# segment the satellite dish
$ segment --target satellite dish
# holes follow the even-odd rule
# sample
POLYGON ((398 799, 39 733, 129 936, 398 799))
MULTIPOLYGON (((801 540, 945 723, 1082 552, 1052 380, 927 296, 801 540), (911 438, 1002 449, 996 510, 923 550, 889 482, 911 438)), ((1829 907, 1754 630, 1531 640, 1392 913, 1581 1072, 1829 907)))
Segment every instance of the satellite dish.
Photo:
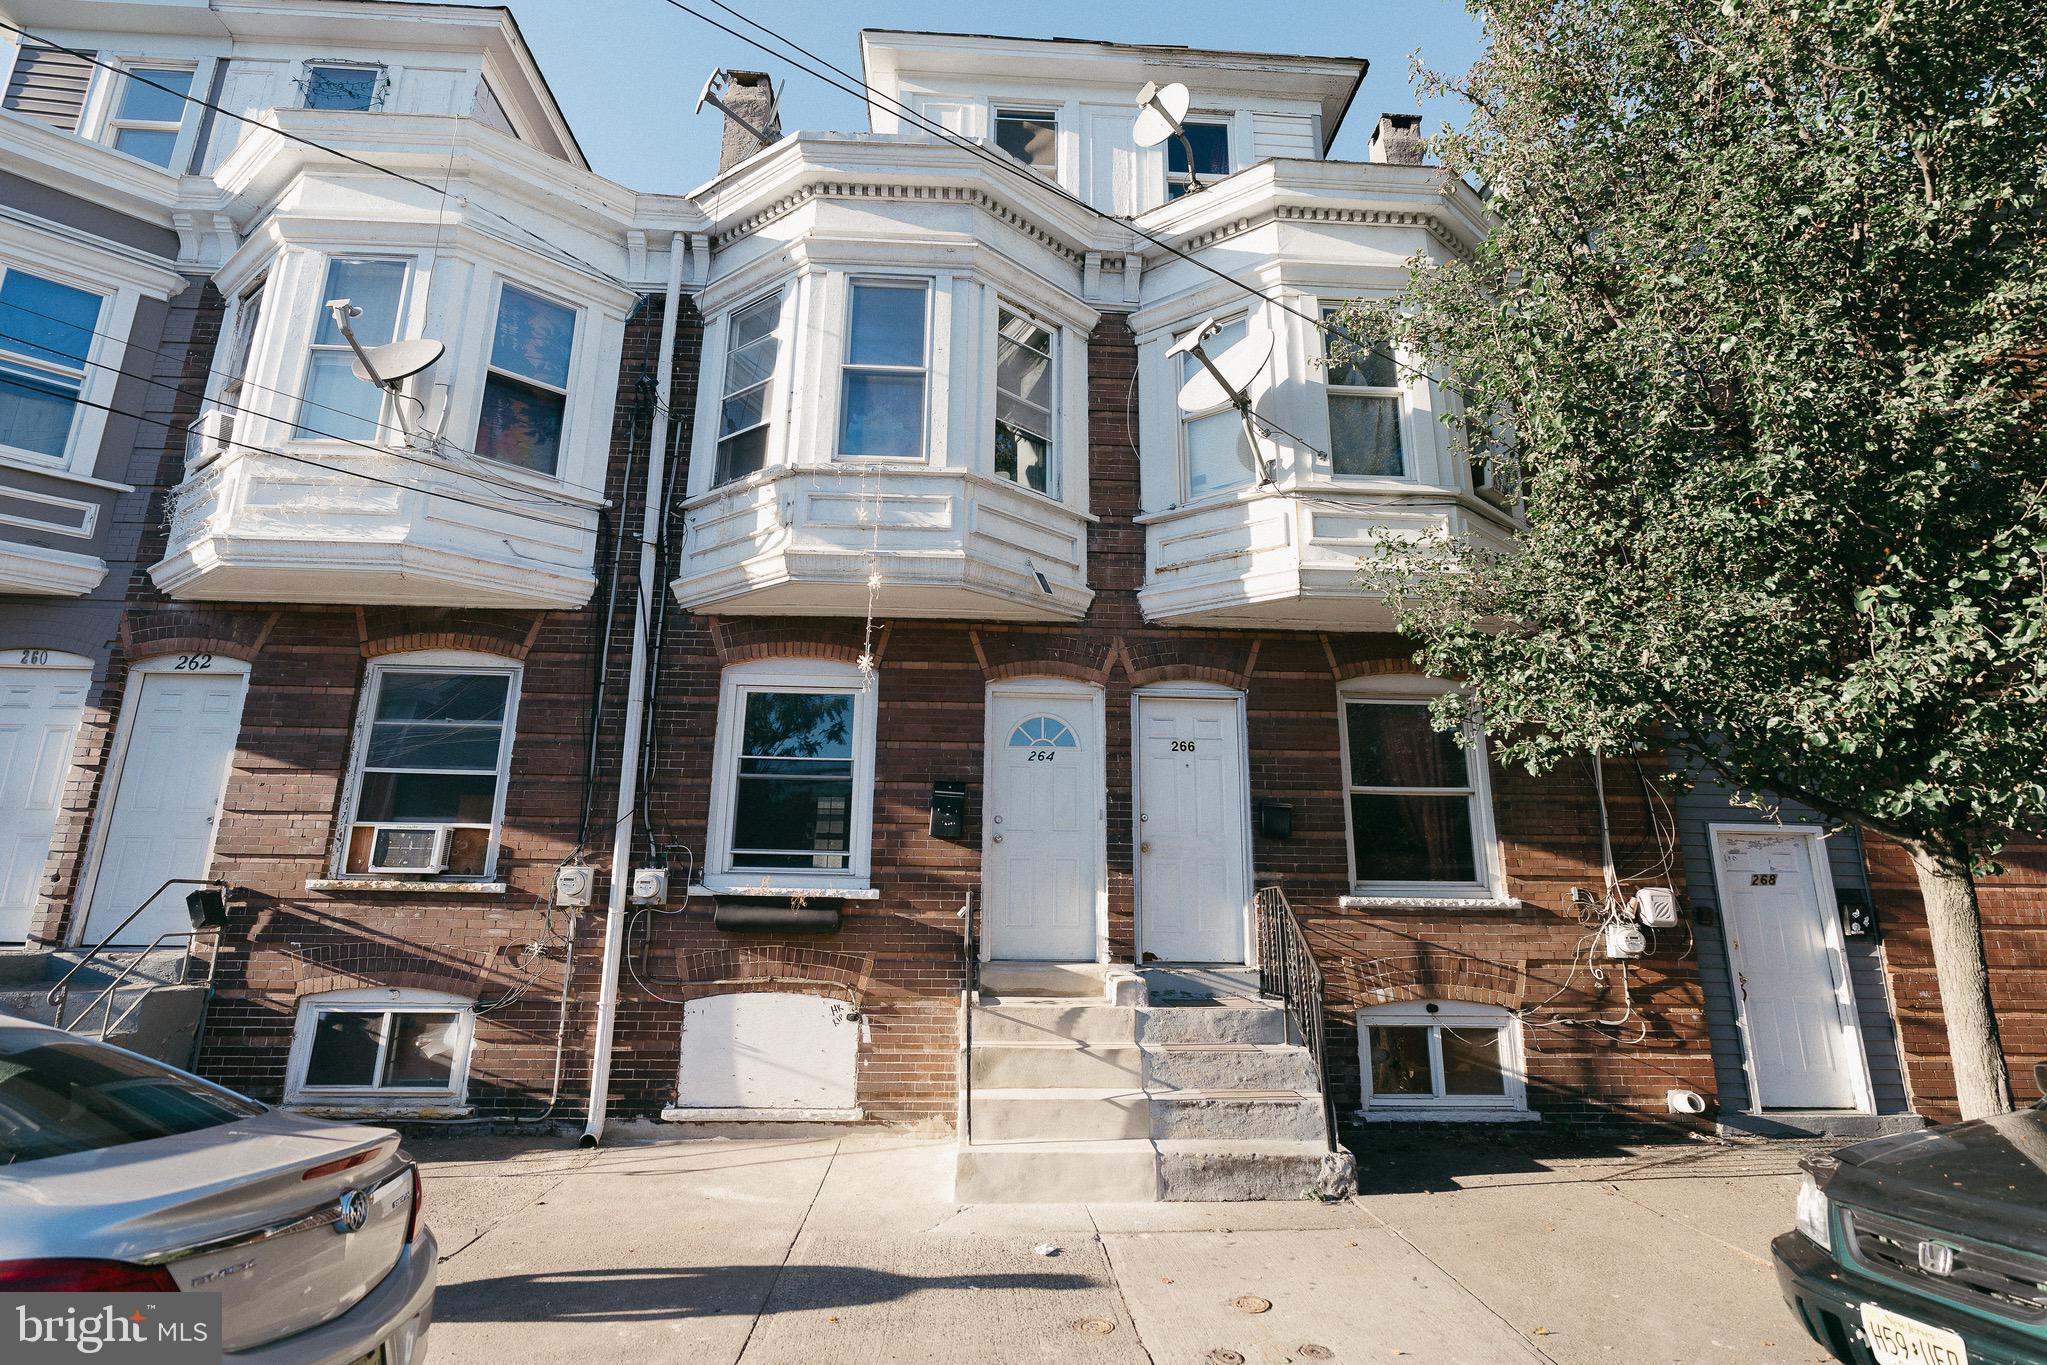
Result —
POLYGON ((428 338, 399 341, 361 350, 352 368, 355 378, 388 387, 430 367, 442 357, 446 349, 444 343, 428 338))
POLYGON ((1192 98, 1186 84, 1175 82, 1162 87, 1153 82, 1146 84, 1136 98, 1140 109, 1134 134, 1137 147, 1147 148, 1159 145, 1168 137, 1179 133, 1192 98))
POLYGON ((1269 330, 1253 330, 1217 357, 1209 355, 1202 344, 1214 327, 1212 320, 1184 337, 1168 354, 1193 354, 1203 367, 1183 384, 1176 399, 1182 412, 1198 412, 1228 404, 1241 407, 1247 405, 1249 385, 1263 372, 1275 349, 1275 337, 1269 330))

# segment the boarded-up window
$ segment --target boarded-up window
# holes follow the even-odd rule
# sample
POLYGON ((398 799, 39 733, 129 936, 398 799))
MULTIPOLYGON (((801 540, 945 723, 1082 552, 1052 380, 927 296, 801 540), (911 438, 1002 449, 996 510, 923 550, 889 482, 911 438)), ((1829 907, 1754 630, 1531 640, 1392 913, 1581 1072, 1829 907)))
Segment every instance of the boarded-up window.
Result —
POLYGON ((29 117, 65 132, 77 131, 93 69, 89 56, 35 45, 22 46, 0 107, 29 117))

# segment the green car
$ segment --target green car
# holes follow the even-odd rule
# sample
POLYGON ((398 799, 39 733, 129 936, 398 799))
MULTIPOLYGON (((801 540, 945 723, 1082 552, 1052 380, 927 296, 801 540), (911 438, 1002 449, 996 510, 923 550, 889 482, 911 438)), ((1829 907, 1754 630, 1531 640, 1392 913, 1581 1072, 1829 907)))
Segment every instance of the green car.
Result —
MULTIPOLYGON (((2030 1110, 1865 1142, 1803 1165, 1807 1173, 1798 1197, 1797 1228, 1772 1243, 1781 1291, 1808 1332, 1838 1360, 1859 1365, 2038 1365, 2047 1359, 2047 1098, 2030 1110)), ((2047 1091, 2047 1063, 2034 1072, 2047 1091)))

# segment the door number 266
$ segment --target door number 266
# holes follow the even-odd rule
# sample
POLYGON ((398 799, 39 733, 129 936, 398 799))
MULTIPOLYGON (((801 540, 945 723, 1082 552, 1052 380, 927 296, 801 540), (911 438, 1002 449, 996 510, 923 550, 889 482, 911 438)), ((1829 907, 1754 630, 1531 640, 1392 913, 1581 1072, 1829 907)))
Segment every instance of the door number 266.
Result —
POLYGON ((1196 751, 1196 740, 1175 740, 1171 742, 1171 751, 1190 753, 1196 751))

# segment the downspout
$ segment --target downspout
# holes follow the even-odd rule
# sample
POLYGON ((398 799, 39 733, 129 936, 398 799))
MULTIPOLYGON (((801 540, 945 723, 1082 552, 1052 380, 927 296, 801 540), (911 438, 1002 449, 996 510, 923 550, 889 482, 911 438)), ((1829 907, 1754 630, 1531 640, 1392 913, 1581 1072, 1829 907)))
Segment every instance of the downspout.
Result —
POLYGON ((642 742, 646 707, 648 632, 647 593, 667 590, 652 580, 656 573, 656 552, 666 500, 666 464, 673 364, 683 273, 690 246, 686 234, 677 231, 671 239, 669 273, 657 364, 657 395, 652 424, 633 618, 633 639, 619 760, 619 782, 612 857, 609 867, 606 926, 599 989, 597 1027, 586 1125, 579 1144, 593 1147, 601 1140, 605 1124, 629 883, 640 770, 638 754, 642 742))

